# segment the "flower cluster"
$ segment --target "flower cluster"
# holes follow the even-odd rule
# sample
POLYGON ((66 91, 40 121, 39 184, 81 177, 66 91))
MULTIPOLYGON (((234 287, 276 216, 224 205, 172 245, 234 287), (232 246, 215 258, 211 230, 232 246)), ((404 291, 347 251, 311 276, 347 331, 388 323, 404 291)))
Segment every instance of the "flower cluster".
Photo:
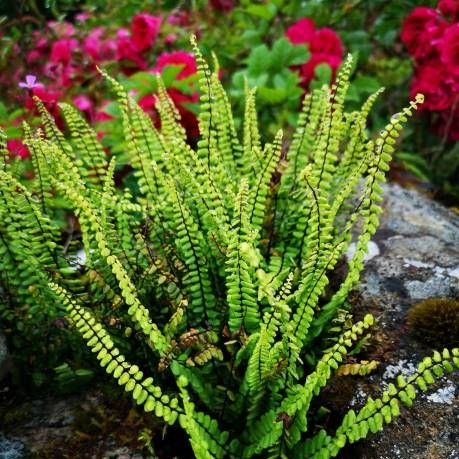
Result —
MULTIPOLYGON (((181 80, 196 73, 196 63, 192 54, 182 51, 155 53, 153 48, 163 49, 175 41, 172 33, 164 37, 164 43, 159 41, 162 18, 146 13, 140 13, 133 17, 129 28, 120 28, 116 30, 100 26, 89 28, 87 24, 90 17, 86 12, 75 16, 75 23, 50 21, 44 30, 32 32, 32 45, 26 56, 25 63, 26 71, 19 69, 15 75, 16 81, 24 79, 15 86, 26 90, 23 104, 26 109, 33 111, 35 107, 33 96, 39 97, 48 109, 57 119, 58 124, 62 122, 59 117, 58 101, 63 100, 65 96, 78 93, 72 97, 72 101, 92 122, 103 121, 111 118, 104 110, 109 101, 100 98, 90 85, 98 79, 97 67, 110 66, 110 71, 115 77, 118 71, 128 76, 139 71, 149 72, 153 74, 161 73, 167 65, 182 66, 176 78, 181 80), (81 94, 82 87, 86 91, 81 94)), ((198 126, 196 117, 185 105, 196 102, 197 94, 190 91, 183 92, 171 87, 168 92, 176 104, 182 116, 184 125, 190 137, 196 137, 198 133, 198 126)), ((152 94, 143 96, 138 102, 156 120, 155 100, 152 94)), ((19 152, 17 143, 10 141, 10 150, 13 155, 26 156, 26 149, 19 152)), ((169 17, 166 23, 171 24, 174 18, 169 17)))
POLYGON ((415 74, 411 84, 411 96, 420 93, 425 94, 425 102, 421 109, 438 113, 440 126, 438 130, 441 135, 446 135, 452 140, 459 141, 459 0, 440 0, 436 9, 425 7, 416 7, 404 20, 401 35, 401 39, 412 56, 415 63, 415 74))
POLYGON ((311 55, 309 60, 298 67, 302 86, 307 90, 311 81, 313 80, 317 66, 324 63, 329 65, 332 71, 334 77, 343 57, 343 46, 339 36, 331 29, 327 27, 317 29, 314 22, 308 18, 303 18, 292 25, 286 30, 286 35, 292 44, 305 44, 307 45, 311 55))

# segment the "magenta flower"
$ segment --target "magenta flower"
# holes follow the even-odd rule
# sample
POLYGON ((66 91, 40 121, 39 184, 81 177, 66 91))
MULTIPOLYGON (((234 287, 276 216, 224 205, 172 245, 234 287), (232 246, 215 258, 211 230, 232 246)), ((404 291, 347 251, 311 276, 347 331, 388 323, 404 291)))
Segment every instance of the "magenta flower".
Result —
POLYGON ((31 74, 25 76, 25 82, 19 82, 19 84, 18 84, 20 88, 28 89, 30 90, 36 87, 37 87, 38 83, 37 82, 37 77, 34 75, 29 75, 31 74))
POLYGON ((146 13, 142 13, 133 17, 131 26, 132 34, 132 41, 140 52, 144 51, 152 46, 155 41, 160 29, 161 21, 161 17, 153 16, 146 13))

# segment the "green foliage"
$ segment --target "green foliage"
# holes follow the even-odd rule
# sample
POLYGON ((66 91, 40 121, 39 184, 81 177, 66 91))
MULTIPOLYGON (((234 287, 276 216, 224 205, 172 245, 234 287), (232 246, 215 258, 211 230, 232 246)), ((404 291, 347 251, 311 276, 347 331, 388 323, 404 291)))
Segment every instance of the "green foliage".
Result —
POLYGON ((246 67, 234 73, 232 81, 232 89, 231 94, 236 101, 241 101, 244 93, 246 82, 251 87, 257 87, 257 97, 261 111, 261 117, 260 122, 264 124, 269 123, 267 130, 275 128, 271 124, 284 124, 293 121, 292 115, 297 111, 302 91, 298 84, 299 80, 298 74, 292 70, 291 66, 306 63, 309 57, 309 53, 304 45, 292 45, 287 38, 283 37, 275 41, 270 49, 267 45, 261 44, 253 48, 245 61, 246 67), (278 119, 278 114, 284 114, 286 118, 278 119))
POLYGON ((109 161, 90 127, 67 105, 60 106, 70 134, 61 132, 37 99, 45 132, 25 128, 25 140, 32 153, 35 176, 26 188, 19 182, 14 166, 6 160, 0 173, 0 274, 6 300, 1 313, 14 323, 15 305, 20 304, 31 313, 48 315, 63 311, 104 369, 131 395, 137 404, 169 425, 177 423, 187 433, 196 458, 304 457, 333 458, 343 446, 376 431, 399 415, 399 401, 410 406, 418 388, 425 390, 435 379, 459 366, 459 350, 437 352, 422 361, 416 374, 406 381, 400 378, 377 401, 370 398, 360 412, 349 411, 336 431, 315 433, 313 402, 350 353, 358 350, 374 322, 371 315, 337 333, 335 317, 346 308, 346 298, 358 281, 369 240, 377 229, 385 174, 403 125, 422 101, 422 95, 392 118, 378 136, 370 137, 366 129, 367 116, 380 90, 358 110, 346 112, 344 106, 352 63, 349 56, 334 86, 318 88, 305 98, 290 146, 280 130, 271 142, 262 143, 256 115, 255 90, 245 85, 246 99, 241 139, 237 134, 227 96, 218 77, 218 62, 212 72, 193 40, 201 95, 199 122, 201 138, 192 149, 161 79, 157 81, 161 131, 157 130, 120 83, 104 74, 115 92, 123 124, 123 144, 139 189, 138 197, 114 186, 115 157, 109 161), (82 236, 64 244, 59 226, 55 224, 56 198, 77 219, 82 236), (355 255, 349 260, 344 281, 330 297, 328 290, 331 273, 354 239, 356 243, 355 255), (78 250, 85 251, 86 260, 77 264, 74 259, 78 250))

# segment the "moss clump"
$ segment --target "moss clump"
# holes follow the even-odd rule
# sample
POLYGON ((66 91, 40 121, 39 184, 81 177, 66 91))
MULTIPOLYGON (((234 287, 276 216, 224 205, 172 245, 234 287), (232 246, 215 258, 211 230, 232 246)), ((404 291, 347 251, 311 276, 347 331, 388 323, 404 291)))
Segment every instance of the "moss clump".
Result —
POLYGON ((455 346, 459 344, 459 300, 455 299, 441 298, 435 298, 423 301, 413 306, 409 311, 407 317, 407 321, 410 332, 417 337, 428 344, 436 347, 445 346, 455 346))

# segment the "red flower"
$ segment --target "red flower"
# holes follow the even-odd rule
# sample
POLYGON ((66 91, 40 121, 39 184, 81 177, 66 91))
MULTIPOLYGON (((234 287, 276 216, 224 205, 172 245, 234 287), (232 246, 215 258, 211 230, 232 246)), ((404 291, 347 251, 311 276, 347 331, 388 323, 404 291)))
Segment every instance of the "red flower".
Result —
POLYGON ((420 107, 421 110, 444 110, 450 107, 456 92, 454 81, 451 77, 447 77, 448 73, 447 69, 438 61, 430 61, 419 68, 415 77, 412 82, 410 94, 413 99, 417 93, 422 93, 425 97, 425 102, 420 107))
POLYGON ((71 59, 72 55, 72 50, 73 52, 78 45, 77 40, 73 39, 67 39, 65 38, 55 41, 52 46, 50 59, 52 63, 60 63, 65 65, 69 63, 71 59))
POLYGON ((61 94, 55 91, 46 89, 42 84, 37 84, 31 91, 26 99, 24 104, 25 108, 32 111, 36 114, 38 114, 36 107, 31 95, 38 97, 43 103, 45 107, 51 115, 55 118, 56 122, 59 127, 63 127, 64 124, 59 110, 58 103, 61 94))
POLYGON ((286 32, 286 35, 292 44, 303 44, 310 43, 314 34, 315 30, 315 24, 311 19, 307 18, 303 18, 298 21, 288 28, 286 32))
POLYGON ((441 59, 447 68, 450 73, 454 74, 459 77, 459 22, 449 27, 444 34, 442 39, 441 46, 441 59))
POLYGON ((307 63, 301 65, 300 70, 300 74, 301 82, 302 86, 306 89, 308 88, 310 83, 314 78, 315 74, 315 70, 318 65, 323 63, 327 64, 331 67, 332 71, 332 79, 335 79, 336 72, 342 61, 341 57, 325 54, 313 54, 307 63))
POLYGON ((48 107, 46 108, 51 108, 57 105, 60 95, 60 93, 52 90, 48 90, 41 85, 37 85, 32 91, 34 96, 36 96, 48 107))
POLYGON ((406 17, 403 23, 401 35, 401 40, 406 46, 409 52, 417 59, 424 59, 436 54, 436 46, 440 39, 447 24, 439 15, 435 10, 425 7, 417 7, 406 17))
POLYGON ((183 51, 174 51, 169 53, 165 52, 160 55, 157 60, 157 64, 154 70, 157 73, 161 73, 164 67, 168 65, 179 65, 183 66, 183 67, 176 77, 178 79, 182 79, 194 74, 197 70, 196 63, 194 56, 190 53, 183 51))
POLYGON ((454 21, 455 21, 459 20, 459 0, 440 0, 438 4, 438 8, 444 16, 448 17, 449 18, 454 21))
POLYGON ((161 18, 144 13, 134 16, 131 26, 132 34, 132 40, 139 51, 143 51, 151 47, 155 41, 159 31, 161 22, 161 18))
MULTIPOLYGON (((194 139, 199 136, 199 132, 198 121, 194 113, 187 109, 183 104, 186 103, 197 102, 198 98, 197 92, 190 96, 184 94, 175 88, 168 88, 167 92, 177 108, 181 117, 181 123, 185 129, 189 138, 194 139)), ((160 129, 160 120, 159 115, 156 109, 156 96, 149 94, 142 97, 138 102, 139 106, 148 114, 149 114, 156 128, 160 129)))
POLYGON ((169 88, 168 93, 171 98, 176 106, 180 114, 181 118, 181 123, 186 130, 189 139, 196 139, 199 135, 199 130, 198 121, 195 114, 183 105, 185 103, 197 102, 199 97, 197 92, 190 96, 184 94, 178 90, 174 88, 169 88))
POLYGON ((316 54, 332 56, 339 58, 341 61, 343 54, 343 47, 340 39, 336 32, 329 28, 324 27, 318 30, 313 34, 312 39, 310 43, 310 50, 313 55, 316 54))
POLYGON ((307 89, 311 81, 314 77, 317 65, 324 63, 328 64, 332 70, 334 79, 337 70, 342 61, 343 51, 343 47, 339 36, 331 28, 323 28, 316 30, 313 21, 307 18, 303 18, 288 29, 286 35, 293 44, 307 44, 311 54, 309 61, 299 67, 302 86, 307 89))
POLYGON ((20 140, 18 139, 9 139, 11 140, 7 140, 7 148, 11 155, 14 156, 19 157, 22 159, 26 159, 30 157, 30 153, 27 146, 20 140))
POLYGON ((156 108, 156 104, 157 100, 156 96, 152 94, 147 94, 138 100, 138 104, 142 109, 142 110, 150 116, 154 125, 158 129, 160 129, 160 119, 159 114, 156 108))
POLYGON ((101 104, 99 108, 96 112, 94 121, 97 122, 103 122, 113 120, 113 117, 106 112, 105 110, 106 106, 110 104, 112 102, 108 100, 104 100, 101 104))
POLYGON ((137 47, 134 43, 129 35, 128 31, 124 29, 120 29, 117 34, 116 51, 116 60, 125 60, 133 62, 139 69, 144 70, 147 68, 147 64, 146 60, 142 57, 137 47))
MULTIPOLYGON (((190 95, 183 93, 175 88, 168 88, 168 93, 176 106, 181 116, 181 123, 185 128, 190 139, 197 138, 199 134, 198 123, 197 119, 194 113, 187 109, 183 104, 197 102, 199 97, 197 92, 190 95)), ((192 54, 182 51, 175 51, 170 53, 164 52, 158 58, 156 67, 152 71, 156 73, 161 73, 164 67, 168 65, 179 65, 183 66, 176 78, 183 79, 196 73, 197 70, 195 58, 192 54)), ((156 102, 153 96, 144 96, 139 102, 140 106, 149 113, 156 102)), ((152 119, 156 120, 154 114, 152 119)))
POLYGON ((144 111, 149 113, 153 111, 155 109, 156 101, 156 96, 152 94, 148 94, 144 96, 138 101, 138 104, 144 111))
POLYGON ((234 5, 233 0, 210 0, 210 2, 211 6, 215 9, 223 12, 226 13, 230 12, 234 7, 234 5))

